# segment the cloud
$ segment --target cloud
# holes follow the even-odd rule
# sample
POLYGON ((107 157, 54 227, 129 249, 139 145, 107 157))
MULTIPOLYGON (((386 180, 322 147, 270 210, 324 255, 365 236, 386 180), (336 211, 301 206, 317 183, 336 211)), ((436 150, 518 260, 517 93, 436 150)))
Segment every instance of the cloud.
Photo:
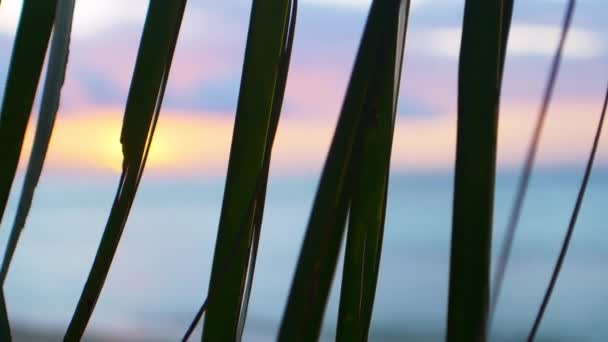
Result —
POLYGON ((130 0, 128 1, 120 0, 98 1, 92 0, 77 0, 75 7, 73 30, 75 38, 85 38, 92 35, 118 27, 134 25, 138 27, 143 27, 143 23, 147 12, 148 1, 144 0, 130 0))
MULTIPOLYGON (((371 0, 305 0, 304 3, 307 3, 321 6, 332 7, 348 8, 357 9, 369 9, 371 2, 371 0)), ((416 6, 427 3, 427 0, 411 0, 411 6, 416 6)))
MULTIPOLYGON (((75 6, 73 30, 75 38, 85 38, 98 33, 114 28, 127 25, 142 25, 146 14, 148 1, 144 0, 109 0, 105 1, 87 0, 77 0, 75 6)), ((22 0, 3 0, 0 9, 0 32, 10 34, 14 34, 19 20, 22 4, 22 0)))
MULTIPOLYGON (((557 46, 561 28, 557 26, 529 24, 514 24, 511 29, 508 47, 508 55, 514 57, 541 56, 548 56, 554 54, 557 46)), ((459 54, 461 33, 461 27, 445 27, 421 32, 413 32, 409 35, 410 41, 409 47, 414 51, 441 57, 457 58, 459 54)), ((584 29, 572 28, 568 34, 565 51, 565 57, 582 59, 597 57, 603 55, 605 48, 604 40, 599 37, 598 33, 584 29)))
POLYGON ((360 8, 363 9, 369 8, 371 0, 306 0, 305 3, 310 3, 310 4, 334 7, 360 8))

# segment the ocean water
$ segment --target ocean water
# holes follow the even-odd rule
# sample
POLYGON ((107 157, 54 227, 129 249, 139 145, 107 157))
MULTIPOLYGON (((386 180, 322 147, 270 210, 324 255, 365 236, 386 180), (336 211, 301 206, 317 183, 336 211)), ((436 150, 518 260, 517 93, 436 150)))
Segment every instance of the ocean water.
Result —
MULTIPOLYGON (((207 290, 223 190, 223 179, 171 179, 159 177, 144 177, 105 287, 89 327, 87 336, 102 335, 112 340, 147 340, 176 341, 181 337, 204 298, 207 290)), ((5 286, 10 318, 14 326, 62 333, 67 326, 92 262, 113 198, 118 178, 70 177, 44 175, 5 286)), ((452 191, 452 175, 439 172, 424 174, 393 173, 391 180, 383 252, 371 334, 372 340, 441 341, 445 332, 452 191)), ((544 291, 571 213, 582 170, 543 170, 534 174, 492 331, 492 341, 522 341, 530 327, 544 291)), ((608 170, 594 171, 567 259, 539 335, 539 341, 608 341, 608 326, 604 323, 608 310, 608 245, 606 199, 608 195, 608 170)), ((268 341, 276 336, 318 180, 316 176, 271 176, 267 205, 244 341, 268 341)), ((497 176, 494 254, 502 238, 517 179, 517 173, 504 171, 497 176)), ((334 336, 341 271, 339 266, 325 318, 323 339, 331 340, 334 336)), ((16 201, 13 195, 0 232, 0 248, 4 248, 16 201)))

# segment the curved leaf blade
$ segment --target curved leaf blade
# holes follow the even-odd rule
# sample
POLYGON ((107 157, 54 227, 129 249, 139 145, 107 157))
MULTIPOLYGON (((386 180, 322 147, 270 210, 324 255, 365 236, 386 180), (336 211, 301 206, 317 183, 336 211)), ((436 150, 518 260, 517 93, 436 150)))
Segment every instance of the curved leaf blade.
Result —
POLYGON ((582 206, 587 187, 595 161, 601 135, 608 107, 608 87, 607 87, 599 120, 597 126, 595 136, 587 162, 584 173, 567 229, 566 234, 563 240, 559 255, 554 266, 551 277, 535 319, 527 340, 529 342, 533 342, 535 338, 543 318, 559 276, 561 269, 569 248, 570 243, 578 218, 579 213, 582 206))
MULTIPOLYGON (((0 115, 0 166, 0 223, 6 207, 17 168, 27 126, 34 100, 52 29, 56 8, 56 1, 50 0, 28 0, 24 1, 15 39, 0 115)), ((9 341, 11 340, 10 327, 2 288, 0 286, 0 337, 9 341)))
POLYGON ((270 162, 270 149, 278 121, 279 111, 276 110, 276 95, 282 97, 285 85, 280 82, 280 66, 284 57, 290 10, 290 0, 272 1, 263 1, 257 0, 253 2, 240 90, 223 201, 210 281, 208 306, 203 327, 202 341, 233 340, 240 339, 240 327, 244 322, 248 289, 251 284, 247 284, 248 270, 255 266, 250 264, 250 260, 255 257, 255 248, 259 234, 263 204, 262 197, 266 190, 265 181, 260 185, 260 177, 267 178, 266 162, 270 162), (255 202, 251 205, 252 197, 255 202))
POLYGON ((12 339, 10 325, 4 296, 3 291, 0 291, 0 341, 6 341, 10 342, 12 339))
POLYGON ((148 10, 125 111, 121 139, 123 150, 123 170, 114 202, 92 267, 64 339, 66 341, 79 340, 83 335, 103 287, 121 236, 142 175, 154 130, 158 117, 174 51, 187 0, 180 1, 151 1, 148 10))
POLYGON ((366 122, 362 127, 362 146, 361 153, 353 167, 357 171, 353 181, 353 190, 350 211, 341 290, 337 334, 336 341, 367 341, 371 320, 379 269, 386 209, 391 154, 398 92, 401 74, 402 60, 410 1, 406 0, 401 2, 400 7, 392 9, 393 16, 390 21, 383 23, 390 28, 387 34, 391 37, 390 44, 385 44, 379 52, 383 61, 377 71, 380 76, 378 84, 374 86, 375 92, 369 94, 374 100, 375 113, 367 113, 366 122))
POLYGON ((54 20, 56 1, 50 0, 25 0, 23 5, 14 45, 0 116, 0 164, 0 220, 2 219, 16 171, 27 126, 34 100, 54 20))
POLYGON ((489 305, 490 252, 492 231, 498 114, 501 75, 506 51, 506 36, 502 37, 503 23, 503 1, 484 1, 466 0, 465 5, 459 67, 458 96, 458 119, 450 265, 450 276, 448 307, 447 341, 472 341, 485 340, 489 305))
POLYGON ((509 218, 502 244, 500 248, 496 272, 494 277, 492 305, 490 315, 493 313, 499 299, 506 270, 510 256, 513 243, 523 209, 529 183, 531 178, 542 133, 557 80, 565 46, 566 39, 569 32, 574 14, 576 2, 575 0, 569 0, 563 18, 558 46, 552 60, 548 78, 546 82, 541 105, 536 120, 530 143, 527 149, 523 169, 518 182, 514 200, 509 214, 509 218))
POLYGON ((362 131, 361 127, 366 124, 366 116, 375 115, 375 86, 379 86, 380 78, 377 73, 384 61, 380 52, 384 46, 393 44, 386 23, 390 23, 398 8, 400 0, 375 0, 372 4, 351 77, 337 126, 323 171, 310 218, 280 330, 278 340, 283 341, 309 341, 318 339, 329 291, 334 275, 348 209, 352 193, 353 161, 361 150, 362 131))
POLYGON ((55 119, 59 106, 61 91, 64 81, 69 51, 69 47, 75 0, 59 0, 57 6, 55 25, 51 41, 48 66, 34 140, 15 217, 7 245, 0 273, 0 284, 4 284, 20 235, 25 225, 36 187, 43 169, 44 162, 54 125, 55 119))

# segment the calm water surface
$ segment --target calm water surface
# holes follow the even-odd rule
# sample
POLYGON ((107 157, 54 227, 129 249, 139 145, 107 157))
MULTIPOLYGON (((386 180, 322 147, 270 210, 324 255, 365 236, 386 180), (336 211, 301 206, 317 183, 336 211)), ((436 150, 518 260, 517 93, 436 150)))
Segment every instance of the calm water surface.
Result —
MULTIPOLYGON (((115 338, 178 340, 202 301, 207 289, 223 189, 223 180, 166 180, 151 177, 143 181, 112 268, 89 328, 92 333, 103 333, 115 338)), ((67 325, 85 280, 102 232, 115 190, 116 179, 69 179, 46 175, 42 180, 6 285, 6 295, 11 319, 15 325, 62 332, 67 325)), ((385 240, 371 336, 378 340, 441 340, 445 330, 452 189, 452 175, 432 174, 425 175, 393 174, 391 182, 385 240)), ((521 340, 530 326, 544 290, 571 212, 581 175, 579 171, 557 172, 541 171, 533 179, 495 322, 493 340, 521 340)), ((548 340, 608 341, 608 326, 604 323, 608 310, 608 239, 605 201, 608 196, 608 171, 601 170, 594 173, 568 257, 541 330, 541 337, 548 340)), ((271 179, 258 261, 244 341, 266 341, 276 336, 317 182, 315 177, 277 177, 271 179)), ((502 237, 516 182, 515 173, 499 174, 497 185, 495 247, 502 237)), ((324 326, 326 339, 332 339, 335 326, 339 289, 334 285, 324 326)), ((4 247, 15 206, 13 197, 0 236, 4 247)))

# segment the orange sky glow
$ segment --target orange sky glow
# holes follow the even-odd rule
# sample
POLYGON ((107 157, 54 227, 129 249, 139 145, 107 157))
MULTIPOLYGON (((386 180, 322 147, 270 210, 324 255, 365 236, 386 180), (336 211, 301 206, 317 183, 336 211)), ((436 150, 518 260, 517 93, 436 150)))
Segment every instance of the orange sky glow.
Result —
MULTIPOLYGON (((165 102, 147 165, 148 172, 170 176, 223 175, 227 165, 245 46, 249 7, 217 2, 190 6, 185 17, 169 80, 165 102), (225 28, 220 34, 213 29, 219 25, 225 28)), ((125 101, 128 93, 148 1, 113 1, 111 6, 93 1, 80 2, 75 13, 74 37, 59 111, 45 169, 56 174, 118 173, 123 162, 119 140, 125 101)), ((325 1, 309 0, 303 2, 286 91, 284 108, 272 159, 273 173, 286 175, 315 174, 321 169, 328 149, 354 60, 369 1, 325 1), (334 25, 337 15, 344 25, 334 25)), ((457 1, 420 1, 414 7, 406 45, 399 111, 395 134, 392 167, 397 172, 437 170, 452 170, 455 151, 458 54, 462 7, 457 1), (437 13, 442 13, 440 24, 436 22, 437 13)), ((602 39, 606 27, 594 21, 598 5, 588 2, 579 9, 577 22, 569 39, 555 97, 541 141, 538 162, 539 167, 581 167, 589 151, 600 110, 607 67, 605 56, 608 49, 602 39)), ((516 11, 508 50, 499 133, 498 167, 516 169, 520 167, 531 135, 550 61, 558 40, 559 16, 544 19, 528 17, 524 11, 516 11)), ((0 50, 9 61, 11 41, 16 29, 21 0, 4 0, 0 16, 0 50)), ((23 170, 31 148, 34 124, 31 120, 19 167, 23 170)), ((599 166, 608 166, 607 142, 604 132, 598 153, 599 166)), ((4 76, 8 66, 0 65, 0 76, 4 76)))
MULTIPOLYGON (((232 116, 222 113, 194 113, 166 111, 161 114, 148 161, 147 170, 172 175, 179 174, 194 175, 198 174, 215 175, 222 174, 226 168, 230 146, 233 122, 232 116)), ((122 111, 113 108, 99 109, 79 110, 79 115, 59 115, 47 157, 47 169, 52 171, 103 172, 116 173, 120 171, 122 157, 119 139, 122 120, 122 111)), ((446 169, 453 166, 456 125, 455 115, 440 115, 429 118, 419 118, 399 117, 396 126, 392 164, 395 171, 446 169)), ((281 121, 273 154, 273 169, 281 174, 305 174, 319 170, 325 158, 335 125, 335 116, 329 120, 317 117, 309 119, 286 117, 281 121)), ((559 106, 551 112, 543 135, 539 156, 539 166, 575 166, 581 164, 589 149, 594 129, 597 106, 582 104, 559 106)), ((519 167, 533 127, 534 111, 526 106, 506 108, 500 121, 499 140, 499 167, 519 167)), ((608 161, 607 139, 605 131, 599 154, 600 164, 608 161)), ((29 155, 33 133, 31 124, 23 151, 23 158, 29 155)))

